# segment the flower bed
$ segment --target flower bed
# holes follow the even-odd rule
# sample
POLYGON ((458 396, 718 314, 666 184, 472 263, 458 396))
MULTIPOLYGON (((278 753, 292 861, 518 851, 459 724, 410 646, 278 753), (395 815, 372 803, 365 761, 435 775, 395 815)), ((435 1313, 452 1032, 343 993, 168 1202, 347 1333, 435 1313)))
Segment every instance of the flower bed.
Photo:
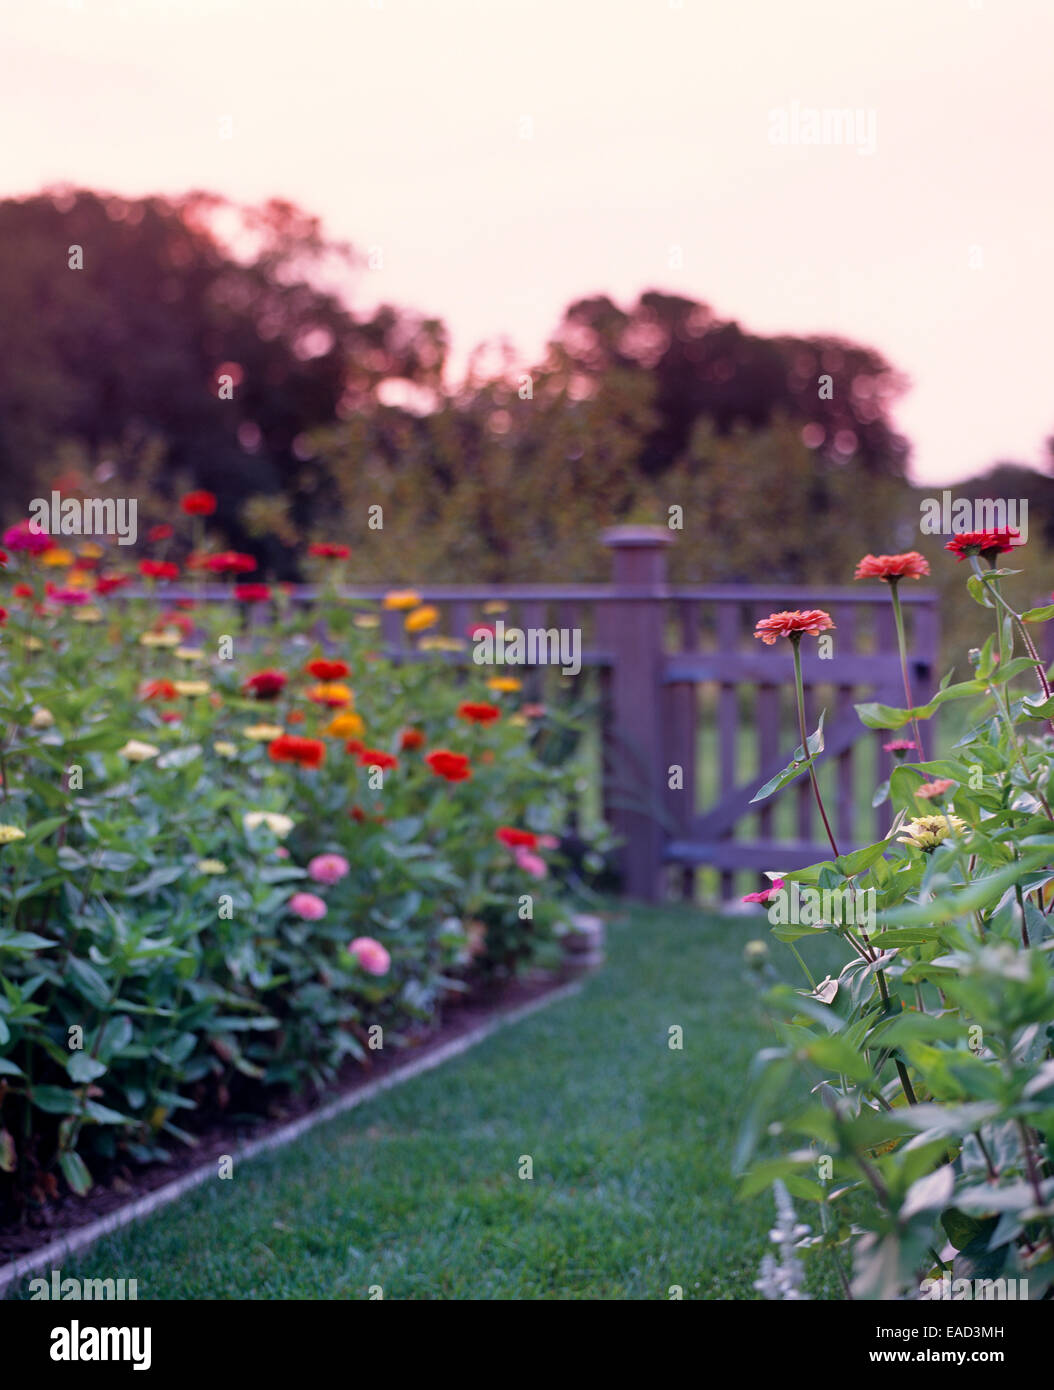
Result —
MULTIPOLYGON (((766 905, 774 937, 788 944, 802 965, 808 988, 775 987, 766 996, 776 1036, 755 1064, 753 1096, 739 1147, 747 1195, 776 1184, 780 1257, 769 1256, 757 1287, 770 1298, 801 1298, 803 1251, 830 1258, 847 1296, 878 1298, 1049 1298, 1054 1284, 1054 761, 1054 697, 1032 633, 1054 618, 1054 602, 1017 614, 1001 593, 999 559, 1019 538, 1005 530, 962 534, 945 547, 970 566, 969 591, 996 628, 969 657, 972 674, 917 706, 912 695, 897 585, 928 571, 918 554, 864 557, 855 576, 888 583, 901 649, 906 706, 858 705, 865 726, 887 731, 897 765, 874 801, 892 806, 888 835, 874 845, 842 853, 825 815, 814 766, 823 751, 822 726, 808 735, 799 655, 802 640, 838 629, 825 612, 779 613, 757 624, 762 641, 790 640, 795 662, 801 744, 788 768, 759 791, 756 801, 808 773, 830 841, 831 859, 792 873, 771 872, 772 887, 748 899, 766 905), (937 758, 925 722, 952 700, 975 700, 979 720, 945 757, 937 758), (821 935, 844 947, 838 971, 817 981, 804 958, 821 935), (790 1199, 817 1204, 814 1223, 798 1224, 790 1199)), ((747 958, 763 977, 767 945, 752 941, 747 958)))
MULTIPOLYGON (((8 585, 0 660, 0 709, 6 728, 0 753, 0 1198, 41 1202, 67 1186, 85 1194, 99 1168, 113 1161, 155 1162, 219 1112, 262 1108, 275 1086, 325 1085, 347 1059, 398 1045, 407 1027, 433 1018, 442 999, 474 978, 511 976, 529 965, 555 965, 571 895, 558 848, 573 788, 572 771, 545 762, 546 711, 522 704, 515 679, 390 661, 378 650, 378 613, 336 601, 331 584, 347 551, 335 544, 311 547, 327 593, 310 612, 295 608, 287 592, 244 579, 255 567, 252 557, 201 548, 177 561, 171 526, 155 528, 151 556, 138 565, 152 598, 126 598, 127 579, 94 544, 68 549, 22 525, 4 536, 8 585), (186 575, 228 575, 230 603, 165 602, 165 586, 186 575), (272 622, 249 626, 246 616, 266 603, 272 622), (326 650, 312 634, 325 621, 326 650)), ((424 646, 439 616, 408 593, 387 600, 424 646)), ((200 519, 209 495, 191 494, 183 510, 200 519)))

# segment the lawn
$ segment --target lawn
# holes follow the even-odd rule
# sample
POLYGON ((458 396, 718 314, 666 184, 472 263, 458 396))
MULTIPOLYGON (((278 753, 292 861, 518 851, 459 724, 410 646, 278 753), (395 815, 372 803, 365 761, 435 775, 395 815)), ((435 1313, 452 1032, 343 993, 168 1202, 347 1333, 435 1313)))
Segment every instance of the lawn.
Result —
MULTIPOLYGON (((667 1299, 676 1284, 687 1299, 751 1298, 773 1211, 767 1197, 740 1204, 727 1162, 743 1101, 749 1060, 766 1035, 763 1015, 741 960, 745 940, 766 934, 765 917, 720 919, 680 908, 614 910, 609 918, 609 962, 579 993, 501 1031, 454 1061, 387 1092, 284 1149, 240 1166, 231 1180, 210 1182, 170 1208, 100 1243, 62 1268, 66 1276, 137 1278, 140 1298, 366 1299, 377 1284, 388 1299, 667 1299), (683 1051, 667 1046, 671 1026, 683 1028, 683 1051), (518 1176, 524 1155, 534 1162, 531 1180, 518 1176)), ((813 1293, 835 1293, 819 1282, 813 1293)))

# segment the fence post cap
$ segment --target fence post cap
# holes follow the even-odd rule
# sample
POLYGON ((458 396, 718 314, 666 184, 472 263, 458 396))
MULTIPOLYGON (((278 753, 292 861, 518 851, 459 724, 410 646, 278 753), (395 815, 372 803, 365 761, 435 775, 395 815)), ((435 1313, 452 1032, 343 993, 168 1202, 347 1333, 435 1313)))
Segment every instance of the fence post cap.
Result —
POLYGON ((674 539, 667 527, 641 524, 639 525, 619 525, 609 528, 602 532, 601 539, 603 544, 611 548, 648 548, 672 544, 674 539))

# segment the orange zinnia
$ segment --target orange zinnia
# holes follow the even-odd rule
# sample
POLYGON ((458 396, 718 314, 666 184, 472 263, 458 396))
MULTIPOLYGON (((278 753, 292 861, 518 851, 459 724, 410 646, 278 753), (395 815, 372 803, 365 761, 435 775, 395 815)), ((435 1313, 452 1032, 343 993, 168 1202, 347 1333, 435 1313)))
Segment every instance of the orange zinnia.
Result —
POLYGON ((773 645, 779 636, 785 636, 798 642, 803 634, 818 635, 824 631, 834 629, 835 626, 829 614, 823 610, 795 610, 775 613, 757 623, 754 636, 761 639, 766 645, 773 645))

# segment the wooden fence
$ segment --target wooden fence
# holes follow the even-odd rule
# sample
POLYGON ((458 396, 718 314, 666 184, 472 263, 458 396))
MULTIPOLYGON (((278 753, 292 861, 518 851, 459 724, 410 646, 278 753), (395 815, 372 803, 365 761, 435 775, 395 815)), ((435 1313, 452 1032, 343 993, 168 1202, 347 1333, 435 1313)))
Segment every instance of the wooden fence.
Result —
MULTIPOLYGON (((669 586, 665 554, 675 535, 660 526, 618 526, 603 535, 613 554, 613 584, 423 586, 416 591, 444 615, 437 632, 464 638, 473 623, 491 621, 483 605, 501 601, 506 628, 579 631, 583 666, 597 669, 601 683, 604 814, 619 838, 625 892, 644 901, 660 901, 677 880, 690 897, 697 867, 709 865, 719 872, 723 897, 732 895, 735 872, 790 869, 831 856, 804 776, 756 810, 748 805, 757 788, 785 765, 800 740, 793 719, 793 665, 789 643, 763 646, 752 636, 755 622, 776 609, 821 607, 831 612, 836 625, 832 659, 819 659, 815 642, 803 644, 803 673, 811 729, 826 706, 825 756, 833 777, 833 828, 843 853, 885 833, 889 808, 877 808, 871 826, 860 823, 860 798, 888 775, 891 760, 881 747, 891 737, 862 727, 853 706, 866 698, 903 706, 903 687, 888 588, 874 581, 851 588, 804 588, 775 585, 669 586), (790 803, 793 833, 780 832, 790 803)), ((914 691, 919 700, 932 693, 938 646, 937 596, 905 585, 902 592, 914 691)), ((472 654, 421 652, 403 630, 403 613, 387 610, 381 619, 384 647, 396 659, 472 662, 472 654)), ((349 599, 380 600, 386 591, 376 586, 341 589, 349 599)), ((311 604, 316 590, 299 585, 294 598, 311 604)), ((228 591, 212 585, 193 596, 219 597, 228 591)))

